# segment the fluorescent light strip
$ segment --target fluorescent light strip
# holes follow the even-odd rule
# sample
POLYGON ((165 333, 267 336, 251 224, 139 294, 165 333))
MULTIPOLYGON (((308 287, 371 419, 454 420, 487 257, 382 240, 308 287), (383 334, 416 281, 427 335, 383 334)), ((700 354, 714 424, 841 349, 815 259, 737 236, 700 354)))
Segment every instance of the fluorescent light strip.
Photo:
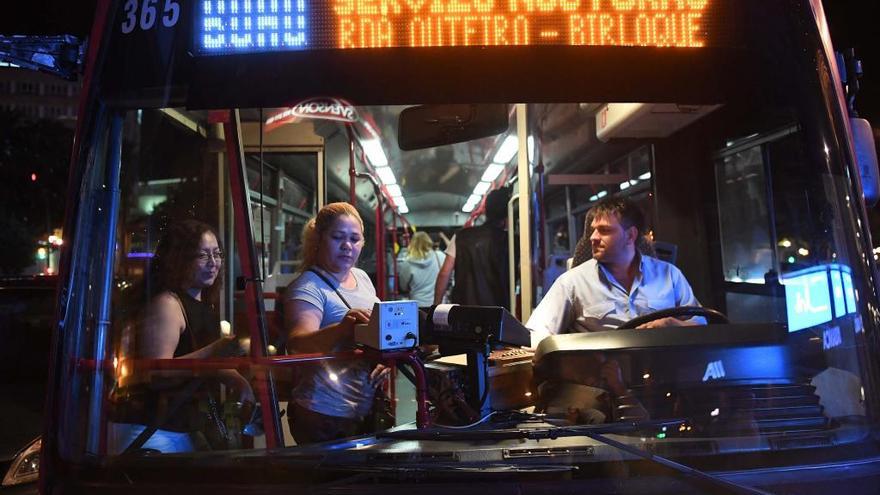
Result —
POLYGON ((481 178, 481 181, 493 183, 504 170, 505 166, 502 164, 493 163, 488 166, 485 171, 481 178))
POLYGON ((488 182, 480 182, 474 187, 473 194, 481 196, 485 194, 489 189, 492 185, 488 182))
POLYGON ((392 198, 402 197, 402 192, 398 184, 388 184, 387 183, 386 188, 389 194, 392 198))
POLYGON ((502 143, 495 155, 493 159, 493 163, 506 164, 516 155, 518 148, 518 144, 517 137, 509 134, 502 143))
POLYGON ((378 139, 367 140, 361 141, 361 145, 368 160, 374 167, 383 167, 388 165, 388 161, 381 144, 378 139))
POLYGON ((384 167, 376 167, 376 172, 381 182, 386 185, 391 185, 396 184, 396 179, 392 169, 386 166, 384 167))

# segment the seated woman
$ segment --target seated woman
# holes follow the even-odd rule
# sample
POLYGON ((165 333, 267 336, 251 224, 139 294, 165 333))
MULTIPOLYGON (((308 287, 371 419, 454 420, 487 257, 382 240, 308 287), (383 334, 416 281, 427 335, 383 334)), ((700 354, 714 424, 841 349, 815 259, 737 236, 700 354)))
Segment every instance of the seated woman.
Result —
MULTIPOLYGON (((128 329, 135 331, 128 358, 165 359, 177 358, 198 359, 232 354, 237 346, 230 336, 222 336, 217 309, 222 284, 220 274, 223 254, 217 235, 209 225, 193 220, 185 220, 169 226, 159 243, 153 261, 154 279, 160 289, 128 329)), ((210 403, 208 414, 214 415, 213 420, 220 420, 216 400, 216 390, 210 390, 210 379, 196 390, 190 390, 191 398, 184 398, 184 405, 173 411, 167 410, 176 395, 183 393, 191 382, 193 372, 165 370, 140 373, 131 377, 114 395, 110 427, 108 434, 111 453, 121 453, 149 426, 158 428, 142 446, 165 452, 194 451, 192 435, 199 428, 197 391, 210 403)), ((225 384, 238 394, 240 401, 254 403, 254 396, 248 381, 234 370, 218 370, 206 374, 225 384)))
MULTIPOLYGON (((306 226, 303 233, 303 257, 299 275, 287 289, 284 316, 288 333, 288 351, 300 353, 329 353, 352 349, 355 323, 368 323, 373 304, 378 301, 375 289, 366 273, 355 267, 364 243, 364 229, 362 220, 355 208, 347 203, 331 203, 322 208, 306 226)), ((294 390, 288 419, 293 436, 298 444, 326 441, 368 432, 372 429, 364 419, 371 411, 375 390, 386 374, 382 366, 359 360, 355 361, 328 361, 306 368, 294 390)))
POLYGON ((420 231, 415 233, 408 248, 406 260, 400 265, 400 288, 407 298, 418 302, 419 307, 430 307, 433 303, 436 280, 445 256, 433 250, 433 242, 428 234, 420 231))

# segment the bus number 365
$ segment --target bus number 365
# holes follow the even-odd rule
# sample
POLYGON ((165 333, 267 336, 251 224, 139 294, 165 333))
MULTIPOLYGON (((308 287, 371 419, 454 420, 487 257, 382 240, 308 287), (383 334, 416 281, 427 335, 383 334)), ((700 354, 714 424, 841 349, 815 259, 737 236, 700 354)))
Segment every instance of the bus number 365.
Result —
MULTIPOLYGON (((139 26, 141 30, 145 31, 153 28, 156 23, 158 15, 156 3, 160 0, 127 0, 124 6, 124 13, 125 17, 121 25, 121 29, 122 33, 127 34, 131 33, 139 26), (140 3, 140 11, 138 16, 138 7, 140 3)), ((163 26, 168 27, 173 27, 178 21, 180 14, 180 6, 178 0, 164 0, 164 5, 163 14, 161 18, 163 26)))

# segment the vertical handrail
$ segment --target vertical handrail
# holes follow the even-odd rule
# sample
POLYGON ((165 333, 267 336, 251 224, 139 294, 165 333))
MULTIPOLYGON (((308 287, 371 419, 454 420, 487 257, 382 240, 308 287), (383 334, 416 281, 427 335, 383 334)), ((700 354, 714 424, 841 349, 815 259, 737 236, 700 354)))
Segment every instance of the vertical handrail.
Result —
MULTIPOLYGON (((98 318, 94 338, 94 359, 98 362, 103 362, 106 356, 111 324, 111 303, 113 287, 113 269, 121 191, 119 183, 120 177, 122 137, 122 117, 116 112, 111 118, 108 140, 108 155, 107 164, 108 174, 106 182, 106 207, 107 221, 104 254, 105 258, 102 267, 101 288, 98 318)), ((92 378, 92 388, 90 398, 89 429, 87 444, 87 450, 92 453, 103 454, 106 448, 106 438, 104 432, 104 387, 105 377, 103 373, 95 372, 92 378)))
POLYGON ((377 202, 375 210, 376 215, 374 232, 375 236, 376 266, 377 297, 381 300, 385 300, 387 282, 385 271, 385 255, 384 232, 384 207, 382 203, 382 197, 377 186, 376 189, 376 196, 377 202))
POLYGON ((515 250, 515 227, 514 220, 513 205, 519 198, 519 194, 513 194, 508 201, 507 205, 508 223, 508 240, 509 286, 510 308, 511 314, 516 315, 517 306, 516 301, 516 257, 514 256, 515 250))
POLYGON ((399 296, 399 274, 397 258, 397 253, 394 252, 394 247, 398 246, 397 231, 397 214, 396 210, 392 209, 392 254, 393 276, 394 283, 392 285, 392 297, 396 300, 399 296))
POLYGON ((357 202, 356 193, 356 181, 357 175, 355 163, 355 139, 351 123, 345 126, 349 142, 349 202, 352 206, 356 206, 357 202))
MULTIPOLYGON (((257 255, 253 240, 254 229, 250 199, 247 191, 245 162, 242 142, 239 111, 235 109, 229 112, 228 120, 224 124, 233 205, 238 204, 238 208, 233 207, 236 242, 239 247, 239 260, 242 276, 246 280, 245 291, 245 305, 251 340, 251 355, 253 359, 267 357, 268 330, 264 308, 262 285, 262 280, 256 277, 257 255)), ((262 410, 266 434, 266 444, 268 448, 283 446, 283 441, 274 382, 271 372, 267 370, 257 382, 259 399, 263 405, 262 410)))
MULTIPOLYGON (((547 258, 547 231, 546 227, 547 221, 545 203, 545 170, 542 159, 540 157, 540 146, 536 146, 539 155, 538 164, 535 168, 538 177, 536 196, 536 203, 538 211, 537 241, 539 247, 536 273, 539 277, 538 283, 543 286, 544 274, 546 268, 547 258)), ((545 293, 548 287, 543 287, 545 293)))
POLYGON ((530 315, 532 304, 532 282, 530 204, 530 181, 527 146, 528 122, 526 104, 516 104, 517 132, 520 152, 517 153, 518 173, 519 214, 520 270, 520 317, 522 321, 527 321, 530 315))

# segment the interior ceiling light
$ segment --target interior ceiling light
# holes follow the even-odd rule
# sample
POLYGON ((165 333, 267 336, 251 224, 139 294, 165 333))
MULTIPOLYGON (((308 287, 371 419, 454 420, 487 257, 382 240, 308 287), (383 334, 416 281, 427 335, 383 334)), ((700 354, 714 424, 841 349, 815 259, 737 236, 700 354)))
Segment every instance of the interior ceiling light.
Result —
POLYGON ((517 137, 509 134, 502 143, 495 155, 493 159, 493 163, 506 164, 516 155, 518 148, 518 144, 517 137))
POLYGON ((402 196, 402 192, 398 184, 388 184, 387 183, 386 188, 390 196, 393 198, 401 197, 402 196))
POLYGON ((387 166, 383 167, 376 167, 376 172, 380 180, 383 184, 388 185, 396 184, 396 178, 391 168, 387 166))
POLYGON ((398 212, 402 214, 405 214, 409 212, 409 209, 407 205, 405 204, 403 204, 398 206, 398 212))
POLYGON ((462 207, 462 211, 466 213, 471 213, 474 209, 476 205, 477 204, 471 203, 467 203, 462 207))
POLYGON ((486 182, 494 182, 505 168, 502 164, 493 163, 488 166, 481 178, 481 181, 486 182))
POLYGON ((383 167, 388 166, 388 161, 381 144, 378 139, 362 140, 361 145, 368 160, 374 167, 383 167))
POLYGON ((489 189, 491 185, 489 182, 479 182, 474 188, 473 193, 480 196, 484 195, 489 189))

